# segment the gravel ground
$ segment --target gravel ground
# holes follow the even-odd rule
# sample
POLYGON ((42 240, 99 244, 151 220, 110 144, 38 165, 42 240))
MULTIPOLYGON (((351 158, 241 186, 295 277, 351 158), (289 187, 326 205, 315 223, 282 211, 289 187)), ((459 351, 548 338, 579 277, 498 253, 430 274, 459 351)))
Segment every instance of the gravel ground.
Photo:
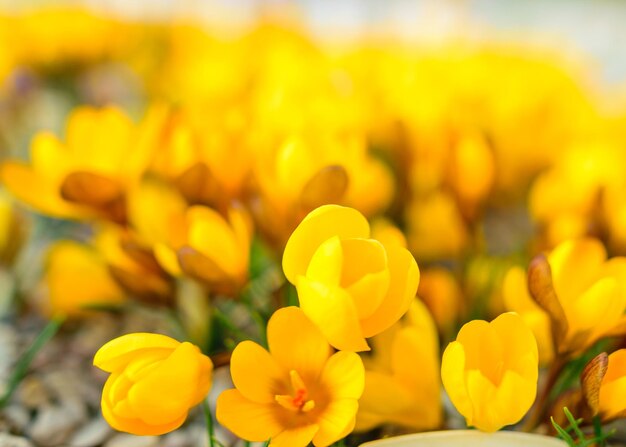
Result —
MULTIPOLYGON (((180 429, 168 435, 140 437, 116 432, 102 419, 100 408, 100 393, 107 374, 92 366, 93 355, 99 347, 109 340, 125 333, 146 331, 167 333, 167 324, 156 317, 151 318, 144 315, 127 315, 115 317, 103 315, 86 321, 65 324, 61 331, 38 353, 28 373, 17 389, 8 405, 0 413, 0 447, 54 447, 58 446, 77 447, 200 447, 208 445, 203 416, 198 408, 194 409, 185 425, 180 429)), ((14 322, 0 323, 0 395, 6 387, 8 375, 19 354, 25 350, 43 327, 44 322, 37 318, 27 317, 14 322)), ((214 386, 208 400, 214 405, 216 396, 223 389, 231 386, 227 368, 219 368, 214 373, 214 386)), ((236 445, 232 436, 217 427, 216 436, 226 445, 236 445)))

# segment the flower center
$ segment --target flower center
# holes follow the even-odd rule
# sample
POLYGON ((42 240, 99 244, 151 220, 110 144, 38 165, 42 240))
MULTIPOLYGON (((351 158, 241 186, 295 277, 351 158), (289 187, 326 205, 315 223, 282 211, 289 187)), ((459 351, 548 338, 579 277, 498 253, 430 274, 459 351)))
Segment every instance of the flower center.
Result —
POLYGON ((291 411, 298 412, 309 412, 315 407, 315 403, 312 399, 308 399, 308 391, 304 383, 296 370, 290 370, 290 377, 292 393, 288 395, 276 395, 275 398, 278 403, 283 407, 291 411))

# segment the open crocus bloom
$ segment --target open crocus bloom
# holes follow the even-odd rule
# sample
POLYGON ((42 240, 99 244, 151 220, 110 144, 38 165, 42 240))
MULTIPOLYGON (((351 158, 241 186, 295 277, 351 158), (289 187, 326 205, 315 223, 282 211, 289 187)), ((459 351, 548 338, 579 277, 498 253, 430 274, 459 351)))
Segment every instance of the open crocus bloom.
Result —
POLYGON ((285 249, 283 259, 283 269, 288 280, 296 286, 302 310, 319 328, 332 346, 340 350, 363 351, 370 349, 365 339, 378 334, 393 325, 407 310, 416 292, 419 279, 419 270, 413 257, 406 249, 396 244, 386 246, 370 237, 370 227, 364 216, 355 209, 334 205, 324 205, 309 213, 292 234, 285 249))
POLYGON ((450 343, 443 354, 441 372, 444 386, 453 404, 466 419, 468 426, 473 426, 483 431, 492 432, 519 421, 526 413, 533 403, 536 396, 538 375, 538 353, 535 337, 519 315, 512 313, 504 313, 491 322, 480 320, 471 321, 462 327, 455 341, 450 343))
POLYGON ((181 343, 165 335, 146 333, 133 333, 122 336, 110 341, 99 349, 94 358, 94 365, 103 370, 111 373, 105 384, 102 395, 102 413, 107 422, 115 429, 137 435, 157 435, 167 433, 179 427, 186 419, 189 409, 198 404, 204 399, 211 386, 212 361, 201 353, 198 347, 188 342, 181 343))
POLYGON ((310 322, 299 308, 289 307, 278 310, 270 319, 267 332, 269 352, 254 342, 244 341, 235 348, 231 361, 231 373, 236 389, 227 390, 220 395, 217 402, 217 420, 241 438, 251 441, 264 441, 271 438, 271 447, 304 447, 312 441, 316 447, 327 446, 349 434, 354 426, 358 403, 364 387, 364 371, 362 362, 357 354, 349 352, 340 352, 333 354, 330 346, 316 326, 310 322))
POLYGON ((33 139, 30 150, 31 164, 14 161, 8 161, 3 164, 0 174, 7 187, 16 197, 40 211, 51 216, 77 218, 105 217, 116 222, 122 222, 126 220, 124 204, 127 189, 137 182, 147 166, 151 155, 151 147, 149 143, 153 137, 153 114, 149 114, 141 125, 136 125, 119 109, 112 107, 97 109, 89 107, 79 107, 68 117, 65 143, 49 132, 39 132, 33 139))

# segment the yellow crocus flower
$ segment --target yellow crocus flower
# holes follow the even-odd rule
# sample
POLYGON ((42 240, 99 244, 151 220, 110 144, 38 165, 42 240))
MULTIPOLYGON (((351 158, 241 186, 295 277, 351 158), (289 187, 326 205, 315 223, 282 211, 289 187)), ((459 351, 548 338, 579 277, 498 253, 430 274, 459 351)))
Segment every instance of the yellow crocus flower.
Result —
POLYGON ((296 286, 302 310, 321 330, 332 346, 342 350, 361 351, 370 349, 365 339, 376 335, 393 325, 406 311, 415 295, 419 281, 419 269, 412 255, 404 248, 394 244, 386 246, 370 237, 370 227, 364 216, 355 209, 336 205, 324 205, 309 213, 294 231, 287 243, 282 260, 284 273, 289 281, 296 286))
POLYGON ((124 222, 126 218, 125 203, 125 191, 139 180, 149 161, 151 146, 148 142, 154 134, 151 128, 155 120, 147 116, 142 126, 137 127, 120 109, 111 106, 100 109, 82 107, 76 108, 68 118, 65 142, 60 141, 54 134, 43 131, 35 136, 30 146, 31 164, 14 161, 3 163, 0 174, 7 187, 15 196, 44 214, 59 217, 81 218, 99 216, 118 222, 124 222))
POLYGON ((165 271, 174 276, 188 275, 205 283, 216 291, 228 294, 234 294, 244 285, 248 277, 249 253, 253 230, 252 223, 245 209, 237 204, 226 209, 226 217, 211 208, 201 205, 188 206, 185 200, 171 185, 158 181, 144 180, 135 188, 130 191, 128 197, 128 214, 130 223, 139 241, 152 251, 158 262, 165 271))
POLYGON ((184 274, 204 282, 216 291, 228 294, 234 294, 244 285, 248 278, 249 254, 252 235, 252 224, 246 211, 240 207, 233 207, 228 210, 228 218, 225 218, 216 211, 204 206, 197 205, 188 208, 180 221, 173 227, 171 237, 167 243, 160 243, 155 246, 155 254, 160 264, 170 273, 177 276, 184 274))
POLYGON ((606 250, 600 241, 590 238, 565 241, 559 245, 547 256, 539 255, 531 263, 529 269, 529 290, 532 296, 549 315, 558 354, 574 355, 583 351, 600 338, 623 333, 626 329, 626 257, 615 257, 607 260, 606 250))
POLYGON ((468 425, 487 432, 493 432, 507 425, 517 423, 527 412, 536 398, 538 375, 538 354, 536 341, 531 331, 516 313, 505 313, 490 322, 474 320, 464 325, 459 332, 456 340, 449 344, 443 354, 441 372, 444 387, 456 409, 464 416, 468 425))
POLYGON ((104 386, 101 403, 103 416, 114 429, 137 435, 160 435, 174 430, 183 424, 190 409, 201 402, 210 390, 213 365, 210 359, 201 353, 198 347, 188 342, 181 343, 164 335, 148 333, 131 333, 110 341, 100 348, 94 358, 94 365, 110 374, 104 386))
POLYGON ((74 316, 84 315, 89 306, 110 305, 118 305, 125 300, 125 294, 111 277, 104 258, 94 248, 71 241, 60 241, 50 247, 47 254, 44 280, 48 294, 48 301, 44 306, 47 312, 52 315, 59 314, 74 316))
POLYGON ((364 385, 364 371, 362 362, 357 354, 349 352, 339 352, 332 355, 332 350, 322 333, 305 315, 298 307, 289 307, 278 310, 270 319, 267 329, 269 352, 254 342, 244 341, 235 348, 231 360, 231 375, 236 389, 224 391, 217 399, 217 421, 241 438, 251 441, 264 441, 271 438, 270 447, 306 447, 311 441, 317 447, 325 447, 344 437, 353 430, 358 404, 364 385))
POLYGON ((416 430, 428 430, 438 428, 442 421, 442 414, 440 388, 439 344, 436 326, 425 305, 419 300, 414 300, 404 319, 372 339, 373 356, 362 356, 365 367, 365 387, 363 395, 359 402, 359 408, 355 430, 366 431, 385 423, 396 424, 416 430))

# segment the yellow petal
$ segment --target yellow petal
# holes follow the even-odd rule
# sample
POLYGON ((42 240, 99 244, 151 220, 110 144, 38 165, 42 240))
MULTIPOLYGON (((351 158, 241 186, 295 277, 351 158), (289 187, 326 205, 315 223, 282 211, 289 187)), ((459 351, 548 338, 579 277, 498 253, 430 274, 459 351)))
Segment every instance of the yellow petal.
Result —
POLYGON ((342 241, 342 245, 344 256, 341 286, 345 288, 352 297, 360 319, 364 319, 372 315, 378 308, 388 292, 390 279, 390 274, 388 268, 386 251, 380 242, 370 239, 347 239, 342 241))
POLYGON ((59 313, 67 315, 81 315, 88 306, 101 305, 120 305, 125 299, 125 294, 111 276, 105 261, 94 248, 71 241, 59 241, 50 247, 46 259, 46 271, 45 280, 49 295, 49 313, 59 313))
POLYGON ((555 248, 548 257, 553 277, 554 287, 560 302, 567 314, 569 306, 579 294, 589 287, 596 277, 602 264, 606 259, 606 252, 602 243, 594 239, 568 240, 555 248))
POLYGON ((148 423, 156 425, 166 424, 179 419, 182 415, 186 416, 195 398, 195 390, 198 383, 199 363, 199 348, 185 341, 179 345, 170 356, 163 360, 144 377, 133 385, 129 391, 128 396, 129 403, 139 418, 148 423))
POLYGON ((341 279, 344 260, 343 251, 341 241, 338 236, 333 236, 321 244, 315 252, 311 259, 306 271, 306 275, 310 280, 322 283, 331 286, 339 286, 341 279))
POLYGON ((338 352, 331 356, 328 360, 320 378, 320 383, 328 389, 332 399, 359 399, 363 393, 364 385, 364 369, 363 364, 359 356, 352 352, 338 352))
POLYGON ((388 292, 381 304, 371 317, 361 320, 361 325, 364 337, 371 337, 383 331, 391 326, 401 318, 407 310, 415 297, 419 281, 420 274, 417 264, 409 251, 398 246, 385 247, 387 252, 388 264, 390 275, 390 283, 388 292))
POLYGON ((473 416, 473 407, 466 387, 465 366, 465 350, 461 343, 454 341, 447 346, 443 354, 441 366, 441 376, 444 387, 450 399, 457 410, 468 420, 472 420, 473 416))
POLYGON ((504 313, 493 320, 490 324, 496 334, 497 339, 501 340, 504 348, 502 352, 504 363, 504 367, 515 372, 526 379, 533 381, 537 381, 538 371, 538 350, 536 340, 532 332, 520 316, 514 313, 504 313))
POLYGON ((194 206, 189 209, 188 213, 189 229, 189 233, 188 237, 189 245, 207 257, 226 273, 234 277, 238 277, 243 273, 242 269, 246 267, 243 262, 240 245, 236 239, 232 229, 223 217, 215 211, 209 208, 201 206, 194 206))
POLYGON ((134 357, 141 355, 141 350, 150 350, 152 353, 156 350, 162 351, 165 357, 180 345, 181 343, 165 335, 150 333, 131 333, 117 338, 110 341, 101 347, 96 353, 93 361, 94 365, 103 370, 109 372, 119 371, 132 361, 134 357))
POLYGON ((374 371, 365 371, 365 385, 363 394, 359 402, 359 407, 356 422, 356 431, 367 431, 381 424, 388 422, 396 415, 407 412, 412 403, 408 390, 390 375, 374 371))
POLYGON ((521 420, 532 405, 536 397, 537 381, 528 380, 512 371, 506 371, 500 385, 496 387, 485 377, 477 371, 468 371, 467 386, 469 395, 474 405, 474 414, 470 424, 483 431, 493 432, 507 425, 515 424, 521 420))
POLYGON ((319 429, 317 424, 310 424, 286 429, 276 436, 272 438, 269 447, 306 447, 311 441, 319 429))
POLYGON ((311 259, 318 247, 325 241, 333 236, 337 236, 341 239, 352 238, 367 238, 369 234, 369 225, 364 216, 355 209, 334 205, 324 205, 309 213, 293 232, 286 245, 283 256, 283 269, 287 278, 292 284, 296 284, 299 275, 304 275, 311 259))
POLYGON ((114 429, 128 433, 141 436, 153 436, 165 434, 177 429, 183 424, 186 418, 184 415, 179 419, 168 424, 156 425, 147 424, 139 419, 128 419, 119 417, 113 414, 112 409, 106 404, 102 404, 102 413, 104 418, 109 424, 114 429))
POLYGON ((592 330, 587 343, 592 343, 598 338, 610 331, 619 321, 626 309, 626 295, 619 286, 615 278, 607 277, 601 279, 595 283, 576 300, 572 307, 570 324, 572 332, 579 331, 592 330))
POLYGON ((131 190, 128 195, 128 218, 134 228, 149 245, 160 243, 166 244, 172 242, 173 220, 182 218, 187 207, 185 200, 173 187, 165 183, 152 180, 144 180, 136 187, 131 190))
POLYGON ((392 347, 392 361, 393 371, 399 381, 400 379, 403 383, 421 385, 426 388, 437 390, 439 387, 439 372, 440 368, 438 351, 432 350, 433 346, 424 343, 424 337, 419 331, 412 327, 407 327, 399 330, 395 337, 392 347))
POLYGON ((346 432, 354 426, 354 422, 358 407, 358 400, 350 399, 343 399, 332 402, 325 408, 318 421, 319 430, 315 435, 313 439, 313 444, 317 447, 326 447, 346 436, 346 432))
POLYGON ((323 334, 307 317, 302 310, 296 307, 288 307, 276 311, 268 323, 267 334, 269 348, 272 355, 285 371, 296 370, 307 384, 316 383, 331 353, 331 349, 323 334))
POLYGON ((256 343, 249 341, 244 341, 239 343, 233 352, 230 366, 233 383, 243 396, 252 401, 260 403, 271 403, 275 402, 275 395, 280 394, 281 390, 280 386, 282 382, 287 381, 286 372, 282 371, 272 356, 264 349, 256 343))
POLYGON ((623 412, 626 408, 625 400, 626 398, 626 349, 621 349, 610 354, 608 358, 608 367, 601 383, 599 397, 599 404, 600 410, 605 418, 609 419, 623 412))
POLYGON ((50 216, 64 218, 85 218, 90 216, 91 214, 79 206, 74 205, 62 199, 58 189, 59 185, 52 183, 37 173, 30 167, 24 164, 17 162, 6 162, 1 165, 0 174, 2 182, 12 194, 20 200, 31 206, 37 210, 50 216))
POLYGON ((237 390, 231 389, 221 393, 217 400, 216 417, 219 423, 240 438, 250 441, 257 442, 263 442, 279 434, 285 428, 280 424, 275 404, 262 404, 251 401, 247 399, 237 390))
POLYGON ((356 352, 370 350, 361 332, 356 308, 349 294, 343 289, 339 287, 330 288, 323 284, 310 281, 301 275, 298 280, 297 287, 301 308, 307 316, 321 331, 332 346, 338 349, 356 352))

